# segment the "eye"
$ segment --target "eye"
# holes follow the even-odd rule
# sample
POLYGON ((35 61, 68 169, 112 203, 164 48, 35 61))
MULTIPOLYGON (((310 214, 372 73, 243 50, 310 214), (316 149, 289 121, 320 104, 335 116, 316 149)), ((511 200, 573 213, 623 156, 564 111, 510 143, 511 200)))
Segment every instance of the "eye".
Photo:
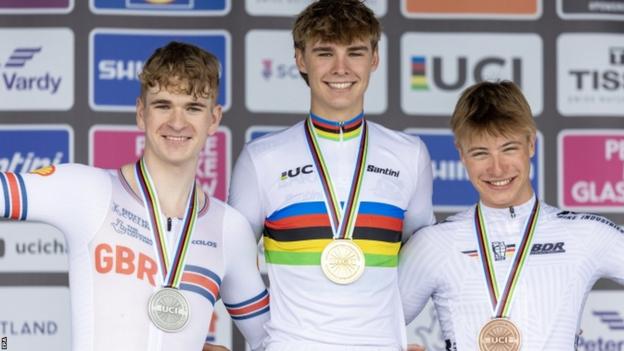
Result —
POLYGON ((169 105, 165 104, 157 104, 153 106, 155 107, 153 108, 161 110, 165 110, 169 109, 169 105))
POLYGON ((510 147, 505 147, 503 150, 504 153, 511 153, 517 151, 519 148, 516 146, 508 146, 510 147))

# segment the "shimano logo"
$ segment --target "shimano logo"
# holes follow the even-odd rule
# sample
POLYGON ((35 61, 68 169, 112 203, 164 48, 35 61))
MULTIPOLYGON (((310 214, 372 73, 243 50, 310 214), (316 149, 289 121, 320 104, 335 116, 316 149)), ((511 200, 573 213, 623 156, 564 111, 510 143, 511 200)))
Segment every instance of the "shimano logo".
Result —
POLYGON ((564 253, 566 252, 564 248, 565 242, 558 242, 556 243, 537 243, 533 245, 530 254, 534 255, 547 254, 564 253))
POLYGON ((301 174, 309 174, 313 173, 313 168, 311 164, 310 164, 300 167, 299 167, 285 171, 282 172, 280 178, 281 180, 285 180, 289 178, 293 178, 296 177, 301 174))
POLYGON ((41 52, 41 47, 31 48, 26 47, 22 48, 14 48, 14 50, 8 59, 4 66, 8 68, 8 67, 13 68, 20 68, 25 66, 26 62, 32 60, 35 54, 41 52))
POLYGON ((138 74, 142 71, 143 65, 143 61, 137 60, 133 61, 113 60, 103 60, 98 63, 98 78, 102 80, 127 80, 131 81, 138 80, 138 74))
POLYGON ((400 171, 397 171, 390 168, 382 168, 372 165, 368 165, 367 167, 367 171, 370 172, 374 173, 387 175, 398 178, 400 174, 400 171))

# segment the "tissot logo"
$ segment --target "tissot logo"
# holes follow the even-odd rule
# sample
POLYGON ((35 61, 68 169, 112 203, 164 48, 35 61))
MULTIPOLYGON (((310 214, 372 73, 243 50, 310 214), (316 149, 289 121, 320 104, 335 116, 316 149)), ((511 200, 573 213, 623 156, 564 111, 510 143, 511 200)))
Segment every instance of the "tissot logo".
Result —
POLYGON ((539 36, 532 34, 440 33, 405 33, 401 39, 401 101, 403 110, 408 114, 421 115, 450 115, 460 92, 471 84, 487 80, 512 80, 523 89, 535 116, 542 112, 542 42, 539 36))
POLYGON ((311 164, 300 167, 297 167, 294 169, 287 170, 282 172, 280 178, 281 180, 285 180, 289 178, 293 178, 296 177, 301 174, 309 174, 313 173, 313 168, 311 164))
POLYGON ((621 112, 624 107, 624 98, 621 93, 624 88, 624 47, 622 43, 624 35, 616 34, 564 33, 557 38, 557 71, 558 83, 557 95, 558 108, 561 114, 569 116, 623 116, 621 112), (579 47, 587 54, 578 55, 579 47))

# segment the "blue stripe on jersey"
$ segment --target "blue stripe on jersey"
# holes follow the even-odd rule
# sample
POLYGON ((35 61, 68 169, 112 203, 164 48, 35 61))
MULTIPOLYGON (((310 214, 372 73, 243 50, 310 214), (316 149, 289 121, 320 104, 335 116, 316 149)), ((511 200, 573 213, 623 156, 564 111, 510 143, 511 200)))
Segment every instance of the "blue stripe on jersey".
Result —
POLYGON ((20 219, 21 220, 27 220, 28 203, 26 190, 25 185, 23 178, 20 174, 16 173, 15 174, 15 175, 18 181, 20 189, 21 195, 21 201, 22 213, 20 219))
POLYGON ((204 275, 214 280, 217 284, 219 286, 221 285, 221 281, 220 277, 211 271, 205 268, 199 266, 191 265, 187 265, 189 264, 185 265, 185 271, 193 272, 196 273, 204 275))
POLYGON ((234 316, 230 315, 231 319, 236 320, 242 320, 252 318, 265 313, 269 311, 270 310, 270 306, 267 305, 267 306, 262 309, 258 311, 248 315, 238 316, 234 316))
POLYGON ((229 309, 242 307, 242 306, 257 302, 263 298, 267 295, 268 295, 268 291, 265 289, 259 294, 249 299, 239 303, 233 304, 228 304, 224 302, 225 307, 229 309))
POLYGON ((4 173, 0 173, 0 182, 2 186, 2 190, 4 195, 4 212, 3 217, 5 218, 9 218, 10 214, 10 195, 8 190, 8 186, 4 173))
POLYGON ((207 299, 214 305, 216 301, 212 294, 207 290, 201 287, 195 285, 183 283, 179 285, 180 289, 197 293, 203 296, 207 299))
MULTIPOLYGON (((270 221, 276 221, 285 218, 294 216, 314 214, 326 214, 327 212, 326 207, 324 202, 306 202, 302 203, 297 203, 283 208, 272 213, 267 219, 270 221)), ((361 202, 360 204, 359 213, 364 214, 382 215, 383 216, 404 220, 404 210, 396 206, 377 202, 361 202)))

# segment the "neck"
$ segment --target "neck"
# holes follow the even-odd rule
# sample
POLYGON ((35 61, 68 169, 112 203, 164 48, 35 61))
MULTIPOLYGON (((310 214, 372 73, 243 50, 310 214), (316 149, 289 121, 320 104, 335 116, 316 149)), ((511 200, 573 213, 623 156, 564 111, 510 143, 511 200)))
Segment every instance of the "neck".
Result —
MULTIPOLYGON (((184 217, 184 212, 188 203, 188 198, 190 190, 195 181, 196 169, 196 164, 191 167, 188 165, 185 166, 163 165, 147 155, 144 156, 145 164, 158 194, 158 199, 161 209, 166 217, 175 217, 180 218, 184 217)), ((135 164, 129 164, 122 167, 122 173, 130 185, 133 191, 141 197, 134 171, 135 164)), ((200 190, 200 209, 203 202, 203 195, 200 190)))

